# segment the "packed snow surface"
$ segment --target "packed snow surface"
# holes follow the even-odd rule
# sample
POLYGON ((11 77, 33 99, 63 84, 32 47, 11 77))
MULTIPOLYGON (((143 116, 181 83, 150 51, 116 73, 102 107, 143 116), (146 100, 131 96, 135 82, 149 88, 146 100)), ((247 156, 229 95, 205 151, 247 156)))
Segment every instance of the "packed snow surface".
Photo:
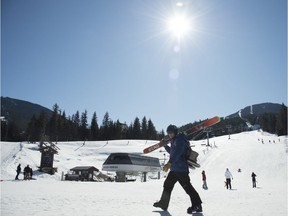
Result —
MULTIPOLYGON (((58 167, 58 171, 54 176, 36 171, 40 164, 41 155, 38 149, 38 144, 1 142, 1 215, 5 216, 42 215, 56 215, 119 216, 137 215, 142 216, 179 216, 187 215, 186 210, 190 205, 188 196, 177 182, 175 186, 167 212, 153 207, 153 203, 160 198, 166 173, 161 173, 161 179, 155 179, 155 174, 151 174, 146 183, 141 181, 141 176, 137 177, 137 181, 124 183, 114 182, 91 182, 61 181, 61 174, 76 166, 94 166, 101 170, 103 162, 113 152, 126 152, 140 154, 144 148, 158 141, 126 140, 117 141, 87 142, 83 146, 83 142, 59 142, 57 145, 60 149, 58 154, 54 156, 54 167, 58 167), (16 167, 20 162, 23 170, 28 163, 34 171, 36 180, 25 181, 19 180, 14 180, 16 173, 16 167)), ((207 140, 189 142, 199 154, 200 169, 190 170, 191 182, 200 195, 203 202, 203 214, 196 215, 215 216, 287 216, 287 137, 280 137, 259 131, 252 131, 228 136, 217 137, 209 139, 210 147, 206 147, 207 140), (224 173, 227 167, 233 174, 232 190, 227 190, 224 186, 224 173), (206 170, 208 190, 202 190, 201 170, 206 170), (257 188, 252 188, 252 172, 256 172, 257 188)), ((162 163, 168 159, 168 154, 161 148, 147 156, 158 157, 162 163)), ((20 174, 20 179, 23 179, 23 174, 20 174)))

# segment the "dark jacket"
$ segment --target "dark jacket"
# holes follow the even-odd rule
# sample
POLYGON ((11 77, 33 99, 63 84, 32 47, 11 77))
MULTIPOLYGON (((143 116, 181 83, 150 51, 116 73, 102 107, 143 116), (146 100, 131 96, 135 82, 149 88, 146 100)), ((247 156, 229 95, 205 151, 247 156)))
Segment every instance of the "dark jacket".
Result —
POLYGON ((253 181, 256 181, 256 175, 253 171, 251 176, 253 181))
POLYGON ((17 167, 17 168, 16 172, 19 173, 21 172, 21 166, 20 163, 17 167))
POLYGON ((189 170, 186 157, 187 152, 188 148, 187 142, 184 134, 178 134, 171 142, 171 147, 167 145, 165 146, 164 146, 166 150, 170 155, 170 157, 169 162, 171 163, 171 167, 170 169, 171 171, 180 172, 188 172, 189 174, 189 170))
POLYGON ((24 169, 24 173, 30 173, 30 167, 28 166, 27 165, 24 169))

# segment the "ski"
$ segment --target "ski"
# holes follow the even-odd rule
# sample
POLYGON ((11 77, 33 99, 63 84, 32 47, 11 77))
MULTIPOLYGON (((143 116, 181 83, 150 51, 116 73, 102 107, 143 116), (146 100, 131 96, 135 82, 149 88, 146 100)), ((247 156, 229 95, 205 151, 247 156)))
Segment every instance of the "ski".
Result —
POLYGON ((206 128, 214 125, 220 122, 221 119, 217 116, 216 116, 212 118, 211 118, 196 125, 184 131, 185 136, 186 135, 190 135, 200 131, 206 128))
MULTIPOLYGON (((214 116, 216 117, 211 118, 196 125, 181 132, 184 133, 186 135, 191 135, 202 130, 215 124, 219 122, 220 122, 220 118, 218 116, 214 116)), ((161 141, 155 144, 144 149, 143 152, 145 154, 149 153, 166 145, 170 142, 169 136, 167 134, 161 141)))

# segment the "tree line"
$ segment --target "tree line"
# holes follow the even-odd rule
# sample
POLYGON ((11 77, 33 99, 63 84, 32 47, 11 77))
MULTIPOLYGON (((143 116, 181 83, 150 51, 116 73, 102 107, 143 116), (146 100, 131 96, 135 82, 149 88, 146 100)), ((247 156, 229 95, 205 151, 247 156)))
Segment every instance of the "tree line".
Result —
MULTIPOLYGON (((53 107, 52 115, 48 117, 47 113, 43 112, 38 116, 33 115, 25 131, 20 131, 16 122, 9 122, 9 125, 2 121, 1 122, 1 141, 21 141, 26 140, 32 142, 39 141, 42 135, 50 136, 49 137, 51 141, 67 141, 88 140, 92 141, 120 139, 135 139, 158 140, 164 137, 164 131, 157 132, 151 119, 148 119, 144 116, 141 120, 137 117, 128 125, 119 121, 120 120, 114 121, 109 117, 109 113, 106 112, 101 123, 99 125, 96 112, 93 113, 90 125, 88 125, 88 115, 86 110, 81 113, 78 111, 71 116, 67 117, 65 111, 62 112, 56 103, 53 107)), ((273 134, 282 135, 287 135, 287 107, 282 103, 279 113, 266 113, 259 115, 249 115, 244 117, 253 125, 258 124, 262 130, 273 134)), ((235 117, 230 119, 222 119, 221 122, 211 127, 211 134, 208 136, 218 136, 242 132, 249 130, 244 121, 240 118, 235 117)), ((200 121, 185 125, 178 129, 181 130, 199 123, 200 121)), ((202 139, 204 135, 191 138, 195 139, 202 139)))
MULTIPOLYGON (((265 113, 258 115, 250 114, 245 116, 245 120, 246 119, 253 125, 259 125, 262 130, 268 132, 272 134, 277 134, 278 136, 287 135, 287 108, 288 107, 283 104, 282 104, 278 113, 265 113)), ((222 119, 221 122, 211 127, 213 135, 218 136, 226 135, 228 134, 239 133, 245 131, 252 130, 246 125, 245 121, 240 118, 239 118, 233 117, 235 118, 227 119, 222 119)))
POLYGON ((27 140, 31 142, 39 141, 41 136, 44 135, 48 136, 51 141, 67 141, 86 140, 93 141, 104 140, 127 139, 145 139, 154 140, 159 139, 164 136, 164 132, 158 133, 151 119, 148 119, 144 116, 141 121, 137 116, 133 122, 129 126, 125 123, 122 123, 118 120, 114 121, 109 117, 109 113, 107 111, 105 114, 101 124, 99 125, 96 112, 93 113, 90 125, 88 123, 88 114, 86 110, 80 114, 79 110, 73 115, 67 117, 65 111, 62 112, 57 104, 55 104, 52 109, 52 114, 50 118, 48 118, 46 113, 42 112, 38 117, 34 116, 31 119, 27 127, 26 134, 27 140))

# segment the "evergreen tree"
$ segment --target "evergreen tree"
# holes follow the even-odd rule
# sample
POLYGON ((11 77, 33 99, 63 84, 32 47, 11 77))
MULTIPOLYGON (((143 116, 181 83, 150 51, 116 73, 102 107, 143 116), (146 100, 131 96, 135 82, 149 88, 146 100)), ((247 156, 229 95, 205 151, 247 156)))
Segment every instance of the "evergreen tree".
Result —
POLYGON ((287 135, 287 106, 284 105, 284 103, 282 103, 277 119, 277 124, 276 124, 277 129, 277 133, 279 136, 283 135, 287 135))
POLYGON ((75 111, 77 112, 73 115, 72 116, 72 130, 73 136, 74 134, 73 140, 80 140, 79 134, 80 120, 80 116, 79 111, 75 111))
POLYGON ((53 112, 49 122, 49 131, 50 139, 56 141, 58 140, 58 125, 59 111, 60 113, 59 107, 56 102, 56 104, 52 107, 54 108, 52 108, 53 112))
POLYGON ((133 139, 141 139, 141 130, 140 121, 138 117, 136 117, 133 124, 133 132, 132 130, 133 135, 133 139))
POLYGON ((160 140, 165 137, 165 134, 163 128, 160 133, 158 135, 158 139, 160 140))
POLYGON ((98 139, 99 137, 99 127, 97 121, 97 117, 96 112, 94 112, 92 117, 90 131, 90 140, 93 140, 94 141, 98 139))
POLYGON ((149 119, 148 122, 148 139, 152 140, 156 140, 158 138, 157 136, 157 132, 151 119, 149 119))
POLYGON ((141 129, 142 129, 141 133, 142 131, 142 137, 143 139, 147 139, 148 137, 148 129, 147 120, 145 116, 144 116, 142 120, 141 129))
POLYGON ((111 139, 122 139, 123 128, 123 124, 119 122, 121 121, 117 120, 114 124, 113 122, 113 130, 110 132, 112 132, 112 136, 111 139))
POLYGON ((100 139, 105 140, 109 140, 111 138, 111 134, 112 130, 113 122, 114 121, 110 120, 109 114, 110 113, 106 112, 103 118, 102 125, 100 128, 100 135, 101 135, 100 139))
POLYGON ((82 113, 81 117, 80 128, 80 138, 81 140, 85 140, 87 139, 89 134, 89 130, 87 128, 88 124, 87 121, 88 123, 87 116, 87 110, 86 110, 82 113))

